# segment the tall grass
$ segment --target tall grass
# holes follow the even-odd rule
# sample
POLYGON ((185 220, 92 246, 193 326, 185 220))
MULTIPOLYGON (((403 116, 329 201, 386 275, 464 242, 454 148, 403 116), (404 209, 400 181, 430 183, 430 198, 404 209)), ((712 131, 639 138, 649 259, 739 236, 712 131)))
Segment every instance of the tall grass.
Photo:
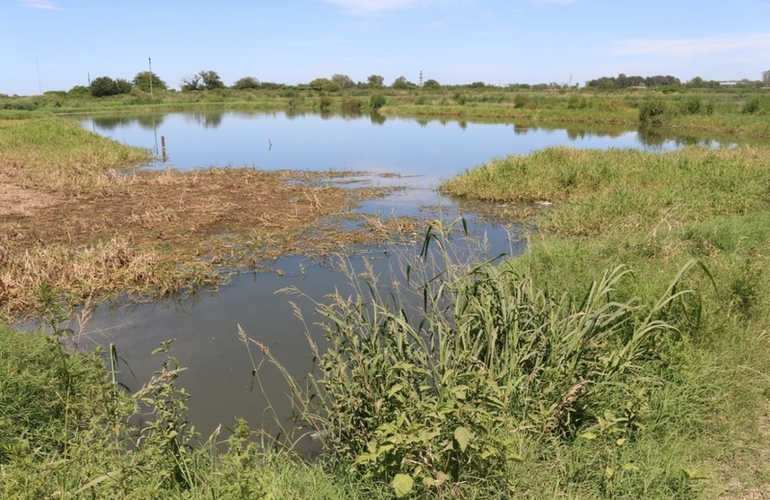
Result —
MULTIPOLYGON (((315 306, 324 319, 328 348, 322 352, 314 345, 319 366, 306 390, 284 372, 291 385, 300 423, 322 437, 333 463, 344 464, 361 479, 389 483, 398 496, 524 495, 531 470, 548 476, 548 480, 578 482, 581 488, 597 494, 604 488, 628 494, 644 492, 644 482, 657 484, 645 492, 659 498, 679 495, 693 486, 688 480, 679 481, 678 471, 686 465, 686 453, 666 455, 679 469, 658 470, 640 462, 635 442, 644 442, 644 451, 649 453, 646 429, 665 416, 651 409, 651 403, 676 382, 678 368, 670 356, 693 331, 683 332, 677 326, 685 323, 696 330, 700 313, 696 296, 678 288, 680 279, 695 263, 686 264, 657 301, 645 303, 618 290, 618 284, 629 278, 629 270, 619 265, 600 276, 579 295, 556 293, 515 270, 511 263, 457 263, 446 230, 437 222, 429 231, 420 256, 405 263, 405 279, 383 284, 370 267, 361 274, 347 267, 354 294, 335 293, 315 306), (575 479, 564 473, 545 472, 554 453, 588 453, 597 453, 586 477, 575 479)), ((557 460, 564 467, 588 466, 557 460)))
POLYGON ((500 158, 445 183, 442 190, 459 195, 511 202, 504 210, 511 217, 526 219, 539 230, 530 234, 530 249, 511 263, 515 270, 555 289, 578 295, 598 270, 622 263, 634 270, 635 279, 618 284, 618 291, 652 301, 666 290, 671 276, 693 258, 703 262, 713 278, 697 273, 684 277, 683 286, 697 290, 701 298, 702 322, 696 331, 676 314, 668 316, 681 330, 694 332, 666 356, 679 366, 678 375, 683 384, 655 403, 671 409, 674 401, 701 402, 671 419, 660 417, 658 425, 690 438, 686 443, 665 438, 675 448, 688 447, 691 459, 708 478, 701 480, 707 493, 733 489, 736 496, 749 495, 770 483, 770 472, 765 461, 756 459, 768 453, 762 416, 770 393, 770 359, 767 332, 770 322, 770 289, 767 278, 770 268, 766 255, 770 246, 770 172, 766 147, 728 149, 689 148, 659 155, 626 150, 601 152, 549 149, 524 157, 500 158))

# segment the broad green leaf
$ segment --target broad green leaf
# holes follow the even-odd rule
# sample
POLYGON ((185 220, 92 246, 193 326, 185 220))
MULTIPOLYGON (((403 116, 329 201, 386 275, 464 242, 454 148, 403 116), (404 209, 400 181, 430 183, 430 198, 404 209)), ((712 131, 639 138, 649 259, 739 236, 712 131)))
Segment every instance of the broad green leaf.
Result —
POLYGON ((605 471, 606 476, 607 478, 611 478, 614 476, 615 472, 615 471, 613 468, 609 467, 607 467, 605 471))
POLYGON ((624 471, 638 471, 639 469, 640 468, 636 465, 632 463, 627 463, 622 466, 624 471))
POLYGON ((408 494, 412 491, 414 486, 414 482, 413 478, 409 475, 405 474, 396 474, 391 484, 395 492, 397 498, 400 498, 408 494))
POLYGON ((391 397, 395 394, 400 391, 405 387, 404 384, 399 384, 394 385, 388 392, 387 395, 389 398, 391 397))
POLYGON ((618 446, 622 446, 626 441, 626 438, 619 438, 621 439, 617 439, 616 443, 618 446))
POLYGON ((461 451, 465 451, 468 445, 474 437, 472 432, 466 428, 461 426, 455 429, 454 433, 454 437, 460 447, 461 451))
POLYGON ((585 439, 589 440, 593 440, 597 437, 595 433, 590 432, 586 432, 581 434, 580 433, 579 437, 585 439))

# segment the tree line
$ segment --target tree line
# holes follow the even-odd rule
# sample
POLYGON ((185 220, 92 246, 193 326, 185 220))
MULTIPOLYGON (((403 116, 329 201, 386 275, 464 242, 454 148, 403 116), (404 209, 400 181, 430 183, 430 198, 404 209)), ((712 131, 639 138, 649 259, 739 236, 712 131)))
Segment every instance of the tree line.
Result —
MULTIPOLYGON (((592 80, 586 82, 586 87, 605 89, 619 89, 647 87, 677 87, 682 86, 690 88, 717 88, 723 85, 723 82, 712 80, 705 80, 701 77, 697 76, 690 80, 683 83, 680 79, 670 75, 658 75, 646 77, 638 76, 628 76, 622 73, 615 77, 611 77, 605 76, 592 80)), ((755 87, 770 86, 770 70, 762 73, 763 79, 756 81, 745 79, 731 83, 741 86, 755 87)))
MULTIPOLYGON (((716 88, 722 86, 722 82, 696 77, 684 83, 672 75, 638 76, 628 76, 622 73, 615 77, 605 76, 585 82, 587 88, 608 89, 620 89, 650 87, 716 88)), ((135 88, 144 92, 165 91, 169 86, 157 75, 148 71, 138 72, 132 81, 104 76, 93 79, 88 87, 76 86, 69 92, 75 94, 89 94, 96 98, 130 93, 135 88)), ((179 85, 182 92, 189 92, 230 88, 238 90, 281 88, 285 85, 279 83, 261 82, 256 78, 251 76, 240 78, 231 87, 226 86, 217 72, 210 70, 203 70, 191 76, 183 78, 179 85)), ((331 78, 321 77, 301 86, 317 91, 332 92, 355 88, 386 88, 384 77, 376 74, 369 75, 365 81, 356 82, 346 74, 333 74, 331 78)), ((417 88, 439 89, 442 85, 434 79, 428 79, 419 85, 407 80, 404 76, 400 76, 391 83, 390 88, 398 90, 405 90, 417 88)), ((734 83, 735 85, 757 87, 770 86, 770 70, 762 72, 762 80, 752 81, 745 79, 734 83)), ((553 84, 532 86, 524 84, 510 85, 516 88, 566 88, 566 85, 553 84)), ((473 88, 482 88, 486 86, 484 82, 478 81, 465 86, 473 88)))

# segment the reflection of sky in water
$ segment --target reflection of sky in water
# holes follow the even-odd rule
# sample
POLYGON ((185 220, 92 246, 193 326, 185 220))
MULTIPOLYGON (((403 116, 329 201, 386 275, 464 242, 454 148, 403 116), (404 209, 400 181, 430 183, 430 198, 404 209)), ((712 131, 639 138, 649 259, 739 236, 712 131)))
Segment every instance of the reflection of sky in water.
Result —
MULTIPOLYGON (((635 131, 619 128, 596 132, 588 128, 554 129, 516 127, 511 124, 492 124, 435 120, 421 123, 414 119, 390 118, 381 124, 374 124, 369 117, 351 118, 310 114, 289 117, 284 113, 228 113, 176 113, 140 118, 124 117, 101 117, 82 119, 81 123, 86 127, 124 143, 153 149, 160 148, 160 138, 165 136, 170 165, 183 169, 218 165, 253 166, 266 170, 287 169, 310 170, 358 170, 421 176, 408 180, 408 184, 417 187, 434 187, 438 182, 495 157, 501 157, 514 153, 523 154, 552 145, 568 145, 579 148, 644 147, 635 131)), ((667 149, 676 145, 663 143, 662 148, 667 149)))

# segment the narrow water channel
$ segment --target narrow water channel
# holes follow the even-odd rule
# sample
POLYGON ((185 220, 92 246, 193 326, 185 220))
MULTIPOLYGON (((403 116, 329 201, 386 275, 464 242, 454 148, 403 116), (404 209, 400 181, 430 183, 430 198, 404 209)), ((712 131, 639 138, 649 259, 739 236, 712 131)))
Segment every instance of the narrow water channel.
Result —
MULTIPOLYGON (((319 171, 337 170, 370 172, 369 182, 398 184, 407 189, 360 207, 363 212, 402 215, 420 214, 427 207, 441 207, 442 214, 450 218, 461 214, 454 202, 434 192, 439 182, 497 156, 527 152, 558 144, 581 148, 638 148, 661 151, 695 142, 712 143, 693 137, 652 136, 622 127, 577 127, 548 129, 536 125, 358 117, 306 113, 208 112, 126 116, 77 117, 85 128, 127 144, 152 149, 158 159, 144 168, 156 169, 170 167, 186 170, 219 165, 246 166, 269 170, 285 169, 319 171)), ((293 373, 299 377, 311 367, 312 360, 303 325, 294 315, 290 299, 301 308, 309 325, 316 320, 311 301, 275 292, 293 285, 317 301, 336 289, 347 290, 346 278, 327 263, 314 263, 301 258, 285 258, 274 264, 278 272, 242 275, 218 291, 146 305, 97 308, 83 330, 82 343, 114 344, 121 359, 119 381, 136 391, 164 361, 150 353, 159 343, 174 337, 171 353, 187 368, 178 381, 191 394, 189 418, 206 437, 218 424, 231 425, 236 417, 246 418, 254 427, 272 427, 267 402, 252 384, 251 365, 246 348, 238 337, 238 326, 265 345, 293 373)), ((516 228, 473 219, 475 214, 466 212, 474 237, 486 239, 488 254, 519 253, 524 245, 517 238, 516 228)), ((288 403, 276 371, 262 370, 272 407, 281 415, 288 415, 288 403)), ((380 274, 387 276, 399 262, 391 248, 369 248, 366 254, 380 274)), ((353 266, 363 266, 361 256, 351 256, 353 266)))

